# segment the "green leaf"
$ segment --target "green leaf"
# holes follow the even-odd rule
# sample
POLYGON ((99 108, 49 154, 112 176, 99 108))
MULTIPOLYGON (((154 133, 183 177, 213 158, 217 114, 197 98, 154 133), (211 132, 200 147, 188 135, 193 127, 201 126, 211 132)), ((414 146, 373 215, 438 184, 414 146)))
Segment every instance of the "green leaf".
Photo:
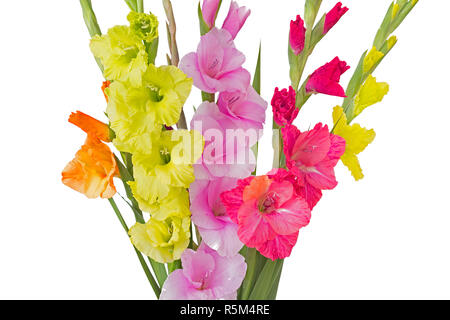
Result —
MULTIPOLYGON (((252 85, 255 90, 258 94, 261 94, 261 43, 260 43, 258 56, 256 68, 252 85)), ((256 164, 258 157, 258 151, 259 143, 257 142, 252 148, 252 150, 254 154, 256 159, 256 164)), ((256 165, 252 175, 256 175, 257 167, 257 163, 256 165)))
POLYGON ((362 55, 359 62, 357 67, 350 81, 346 91, 347 96, 344 100, 342 107, 348 118, 350 118, 353 113, 353 107, 352 103, 353 99, 356 95, 364 81, 363 76, 363 70, 364 62, 367 52, 366 50, 362 55))
POLYGON ((252 85, 255 90, 258 94, 261 94, 261 42, 259 46, 259 50, 256 68, 252 85))
POLYGON ((288 45, 288 55, 290 67, 290 77, 291 83, 294 89, 298 88, 298 86, 300 82, 301 77, 300 70, 300 56, 302 56, 302 54, 298 56, 294 53, 289 43, 288 45))
POLYGON ((263 268, 266 263, 267 259, 260 254, 256 249, 243 247, 247 249, 245 256, 246 261, 247 265, 247 273, 240 290, 240 299, 244 300, 248 299, 253 289, 258 278, 258 276, 261 272, 263 268))
POLYGON ((200 32, 202 36, 209 32, 210 30, 210 29, 204 20, 201 8, 200 2, 199 1, 198 8, 198 15, 200 28, 200 32))
POLYGON ((373 45, 379 50, 389 35, 390 33, 390 27, 392 19, 392 14, 394 6, 394 2, 392 2, 378 31, 375 38, 373 45))
POLYGON ((138 8, 137 10, 137 4, 136 0, 125 0, 126 3, 130 9, 136 12, 137 12, 138 8))
POLYGON ((401 24, 418 2, 419 1, 410 1, 402 7, 394 20, 391 25, 391 27, 390 32, 393 33, 399 26, 401 24))
MULTIPOLYGON (((119 171, 126 193, 127 197, 131 202, 133 206, 134 210, 132 211, 134 212, 136 221, 140 223, 145 223, 142 212, 139 208, 139 206, 137 202, 132 193, 132 191, 128 183, 130 181, 134 181, 134 179, 128 168, 124 166, 120 160, 116 157, 116 161, 118 165, 119 171)), ((126 159, 126 154, 122 156, 126 159)))
POLYGON ((155 39, 149 43, 146 43, 146 47, 148 54, 148 59, 150 64, 155 64, 155 62, 158 50, 159 42, 159 38, 157 38, 155 39))
POLYGON ((307 28, 310 29, 313 27, 315 21, 322 2, 322 0, 306 0, 305 5, 305 23, 307 28))
POLYGON ((283 265, 280 269, 279 267, 279 271, 275 277, 274 283, 271 289, 267 298, 269 300, 276 300, 278 289, 281 277, 283 265))
POLYGON ((275 283, 277 275, 281 272, 281 269, 283 265, 283 260, 277 260, 273 261, 268 259, 264 267, 261 272, 252 292, 249 297, 249 300, 267 300, 271 293, 272 293, 272 289, 275 283))

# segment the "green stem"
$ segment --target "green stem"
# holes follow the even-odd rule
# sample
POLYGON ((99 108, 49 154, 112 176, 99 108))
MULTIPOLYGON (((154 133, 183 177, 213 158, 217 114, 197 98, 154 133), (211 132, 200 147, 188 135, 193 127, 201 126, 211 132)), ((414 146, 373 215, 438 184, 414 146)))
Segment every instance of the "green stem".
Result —
POLYGON ((137 202, 132 193, 132 191, 128 183, 128 182, 133 181, 134 181, 134 179, 128 168, 116 157, 116 162, 118 166, 122 182, 126 192, 127 198, 131 201, 133 208, 133 212, 135 216, 136 221, 140 223, 145 223, 142 212, 139 208, 139 206, 137 202))
MULTIPOLYGON (((168 61, 171 65, 178 67, 179 61, 179 53, 176 38, 176 23, 173 10, 172 4, 170 0, 162 0, 164 9, 166 14, 167 20, 168 21, 166 25, 168 33, 168 37, 169 47, 171 55, 168 61)), ((188 129, 185 114, 183 108, 180 114, 180 118, 177 124, 177 129, 188 129)))
MULTIPOLYGON (((137 255, 141 265, 148 280, 157 298, 159 298, 161 291, 161 290, 156 282, 147 265, 141 253, 134 247, 134 249, 137 255)), ((129 229, 113 198, 108 199, 108 200, 116 215, 123 228, 127 234, 128 236, 129 229)))
POLYGON ((162 288, 168 276, 167 271, 165 266, 166 265, 155 261, 149 257, 148 256, 148 260, 154 272, 160 287, 162 288))
POLYGON ((143 0, 137 0, 137 12, 142 13, 144 12, 144 7, 143 0))
MULTIPOLYGON (((101 35, 102 33, 100 28, 98 24, 96 16, 93 10, 91 0, 80 0, 80 4, 82 8, 83 16, 85 23, 91 37, 93 37, 96 35, 101 35)), ((96 61, 102 73, 103 73, 104 69, 104 68, 101 62, 98 58, 95 58, 96 61)))

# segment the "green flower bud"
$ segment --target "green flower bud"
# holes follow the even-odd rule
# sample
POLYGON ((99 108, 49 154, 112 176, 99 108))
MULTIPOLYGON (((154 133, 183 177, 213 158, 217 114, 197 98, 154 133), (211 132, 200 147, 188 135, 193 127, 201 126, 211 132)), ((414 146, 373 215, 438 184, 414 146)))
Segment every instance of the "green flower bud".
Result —
POLYGON ((146 42, 149 43, 158 37, 158 27, 159 23, 157 17, 151 13, 149 14, 133 12, 132 10, 127 17, 130 24, 130 28, 135 35, 146 42))

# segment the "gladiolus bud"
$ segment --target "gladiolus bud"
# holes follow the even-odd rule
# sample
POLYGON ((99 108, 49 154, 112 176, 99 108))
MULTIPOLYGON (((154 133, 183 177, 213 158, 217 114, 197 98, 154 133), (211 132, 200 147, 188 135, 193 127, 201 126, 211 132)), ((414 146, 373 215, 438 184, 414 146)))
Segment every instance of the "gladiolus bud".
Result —
POLYGON ((334 27, 334 26, 349 9, 346 7, 342 7, 342 3, 340 2, 339 1, 331 11, 327 13, 325 20, 323 34, 327 34, 329 30, 334 27))
POLYGON ((306 30, 304 26, 304 22, 298 14, 295 21, 291 21, 290 28, 290 45, 295 55, 299 55, 304 49, 305 43, 305 38, 306 30))
POLYGON ((228 14, 223 24, 222 28, 228 31, 231 35, 234 40, 235 38, 245 23, 247 19, 251 12, 251 11, 244 6, 240 7, 235 1, 232 1, 230 7, 228 14))
POLYGON ((202 8, 202 12, 203 18, 205 22, 208 26, 210 28, 214 27, 217 14, 220 2, 220 0, 204 0, 202 8))

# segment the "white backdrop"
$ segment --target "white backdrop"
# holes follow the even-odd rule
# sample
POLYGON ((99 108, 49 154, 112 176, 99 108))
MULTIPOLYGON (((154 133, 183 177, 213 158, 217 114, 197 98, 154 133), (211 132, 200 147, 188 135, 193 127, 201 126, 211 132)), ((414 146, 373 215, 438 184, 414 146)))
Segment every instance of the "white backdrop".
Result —
MULTIPOLYGON (((102 78, 88 47, 88 38, 78 1, 2 1, 0 8, 1 49, 0 54, 1 153, 0 252, 0 298, 71 298, 152 299, 153 295, 129 242, 106 200, 89 200, 60 183, 60 172, 85 140, 85 134, 67 122, 70 111, 81 110, 104 121, 105 102, 100 89, 102 78)), ((448 140, 449 101, 448 18, 450 3, 445 0, 422 0, 396 33, 400 41, 375 73, 376 79, 389 82, 392 90, 382 103, 370 108, 357 120, 364 126, 375 129, 378 137, 360 157, 366 178, 356 184, 342 163, 337 168, 339 187, 327 193, 314 211, 311 224, 301 231, 299 241, 292 255, 286 262, 279 292, 279 299, 389 298, 450 298, 450 217, 448 186, 450 179, 448 140)), ((254 70, 259 40, 263 47, 263 98, 270 100, 275 86, 285 87, 289 85, 286 45, 289 22, 298 13, 303 14, 303 0, 239 0, 240 4, 251 7, 252 14, 236 41, 237 47, 247 55, 246 68, 254 70)), ((354 67, 363 51, 368 48, 391 0, 344 0, 350 10, 317 48, 307 67, 307 73, 338 56, 354 67)), ((195 50, 199 37, 195 0, 173 0, 179 30, 178 38, 181 55, 195 50)), ((295 123, 304 129, 320 121, 330 124, 332 108, 342 100, 326 96, 314 96, 303 110, 295 123)), ((92 0, 103 31, 116 24, 126 24, 127 8, 123 0, 92 0)), ((270 137, 267 133, 260 161, 260 174, 271 168, 270 137)), ((164 22, 162 4, 157 0, 146 0, 146 10, 152 10, 164 22)), ((186 105, 189 117, 193 106, 200 103, 199 91, 195 89, 186 105)), ((223 22, 230 1, 225 0, 218 21, 223 22)), ((167 46, 163 40, 158 61, 162 65, 167 46)), ((335 0, 323 0, 323 10, 332 9, 335 0)), ((351 70, 342 78, 345 85, 352 74, 351 70)), ((130 225, 132 214, 123 206, 130 225)), ((165 39, 165 30, 162 26, 160 39, 165 39)))

